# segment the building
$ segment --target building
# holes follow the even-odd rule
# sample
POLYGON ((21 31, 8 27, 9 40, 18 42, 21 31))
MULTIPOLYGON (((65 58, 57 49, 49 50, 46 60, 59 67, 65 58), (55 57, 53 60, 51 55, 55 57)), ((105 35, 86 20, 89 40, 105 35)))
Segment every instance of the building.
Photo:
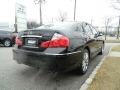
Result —
POLYGON ((15 32, 17 32, 27 29, 27 24, 26 13, 26 9, 25 5, 24 5, 19 1, 21 0, 5 0, 3 1, 4 0, 0 1, 0 12, 1 10, 0 19, 0 30, 5 30, 15 32))
POLYGON ((19 32, 20 31, 27 29, 27 24, 26 11, 26 7, 24 5, 17 3, 16 2, 15 9, 15 26, 16 26, 15 30, 19 32))

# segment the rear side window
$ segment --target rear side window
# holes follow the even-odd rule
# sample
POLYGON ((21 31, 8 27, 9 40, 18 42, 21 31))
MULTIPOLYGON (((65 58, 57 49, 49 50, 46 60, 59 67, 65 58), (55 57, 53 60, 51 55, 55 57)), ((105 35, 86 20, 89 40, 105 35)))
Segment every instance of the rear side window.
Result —
POLYGON ((81 25, 79 25, 78 28, 80 32, 83 32, 83 29, 81 25))
POLYGON ((73 30, 76 32, 83 32, 83 29, 81 25, 77 24, 76 26, 75 24, 73 30))

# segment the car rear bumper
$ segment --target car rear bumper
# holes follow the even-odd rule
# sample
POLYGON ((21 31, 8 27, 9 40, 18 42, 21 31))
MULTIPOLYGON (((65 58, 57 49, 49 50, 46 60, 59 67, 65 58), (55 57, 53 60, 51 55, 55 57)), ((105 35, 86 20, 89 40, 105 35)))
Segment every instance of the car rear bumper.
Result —
POLYGON ((50 69, 62 71, 66 71, 70 70, 74 68, 79 65, 81 60, 79 59, 82 59, 82 52, 80 51, 70 53, 60 54, 43 53, 39 52, 30 51, 15 49, 13 49, 13 56, 14 60, 15 60, 20 64, 25 64, 31 66, 37 67, 50 69))

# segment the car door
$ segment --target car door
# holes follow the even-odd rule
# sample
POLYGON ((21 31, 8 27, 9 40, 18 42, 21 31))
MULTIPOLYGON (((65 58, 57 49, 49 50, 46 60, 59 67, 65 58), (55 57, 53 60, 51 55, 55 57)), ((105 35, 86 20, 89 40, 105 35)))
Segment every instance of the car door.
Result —
POLYGON ((72 37, 71 40, 72 38, 71 43, 72 44, 70 49, 73 50, 79 49, 80 47, 84 45, 83 42, 83 38, 82 40, 83 36, 83 29, 81 25, 81 24, 78 23, 73 26, 72 27, 71 33, 72 37))
POLYGON ((4 35, 4 31, 0 31, 0 41, 3 42, 3 40, 6 35, 4 35))
POLYGON ((90 25, 90 27, 92 31, 93 35, 94 33, 94 37, 96 40, 96 45, 97 51, 98 53, 101 48, 103 44, 103 40, 102 42, 100 35, 99 37, 98 32, 93 26, 90 25))
POLYGON ((91 55, 93 58, 96 54, 97 50, 96 43, 97 45, 96 38, 93 37, 95 36, 92 31, 92 30, 89 25, 90 24, 85 23, 83 26, 84 30, 84 38, 86 42, 86 44, 90 49, 91 55))

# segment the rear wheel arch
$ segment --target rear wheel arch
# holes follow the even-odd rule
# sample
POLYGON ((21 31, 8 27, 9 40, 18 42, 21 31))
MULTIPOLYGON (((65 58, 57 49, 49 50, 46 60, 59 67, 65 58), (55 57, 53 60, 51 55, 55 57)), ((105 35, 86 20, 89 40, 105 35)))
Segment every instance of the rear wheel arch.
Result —
POLYGON ((5 38, 4 37, 3 42, 6 40, 10 40, 11 42, 11 39, 9 38, 5 38))
POLYGON ((77 75, 78 74, 82 74, 82 75, 86 73, 88 69, 89 62, 90 58, 90 54, 89 56, 90 52, 89 47, 85 47, 84 49, 83 47, 83 56, 77 69, 76 70, 77 75), (86 58, 85 56, 87 55, 87 59, 86 58), (85 61, 87 60, 87 62, 85 61))
POLYGON ((87 49, 89 53, 89 60, 91 58, 91 54, 90 49, 87 45, 84 49, 87 49))

